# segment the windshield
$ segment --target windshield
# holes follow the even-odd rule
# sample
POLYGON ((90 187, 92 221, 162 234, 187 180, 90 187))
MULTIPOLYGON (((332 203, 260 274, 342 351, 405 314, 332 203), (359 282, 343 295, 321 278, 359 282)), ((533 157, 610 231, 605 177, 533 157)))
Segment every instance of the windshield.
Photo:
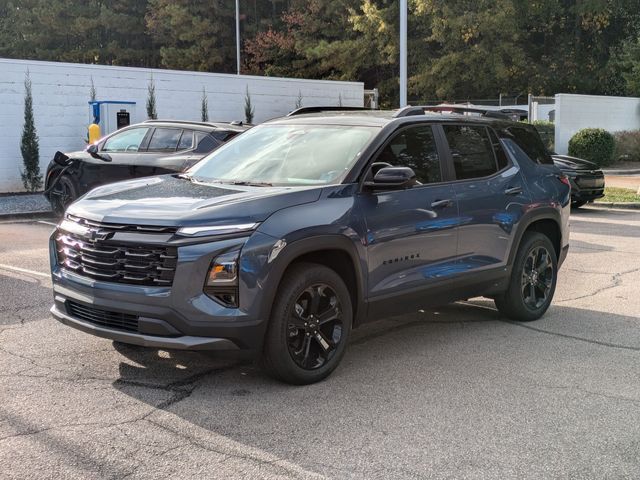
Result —
POLYGON ((266 124, 251 129, 216 150, 188 171, 188 175, 201 180, 234 183, 281 185, 325 185, 340 182, 356 161, 363 148, 380 130, 376 127, 345 126, 333 125, 324 126, 312 125, 272 125, 266 124))

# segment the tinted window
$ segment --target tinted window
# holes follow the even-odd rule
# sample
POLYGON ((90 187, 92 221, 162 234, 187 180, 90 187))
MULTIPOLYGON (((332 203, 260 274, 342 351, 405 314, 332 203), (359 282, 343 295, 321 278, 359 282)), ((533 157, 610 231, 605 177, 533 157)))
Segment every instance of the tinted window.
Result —
POLYGON ((473 126, 449 125, 444 125, 443 127, 450 149, 452 155, 457 179, 467 179, 483 177, 491 175, 497 172, 497 167, 493 152, 493 148, 489 139, 486 128, 473 126))
POLYGON ((537 163, 544 164, 553 164, 553 160, 551 158, 538 133, 524 128, 510 127, 508 130, 513 136, 516 142, 527 155, 532 160, 537 163))
MULTIPOLYGON (((406 129, 397 134, 378 156, 375 162, 379 164, 386 163, 392 166, 402 166, 412 168, 416 174, 416 180, 422 184, 442 182, 441 167, 431 126, 421 126, 406 129)), ((384 165, 375 165, 374 169, 378 169, 384 165)))
POLYGON ((199 132, 196 132, 197 148, 193 151, 196 153, 207 154, 214 150, 219 144, 211 135, 207 134, 203 134, 199 132))
POLYGON ((178 150, 184 150, 192 148, 193 144, 193 132, 189 130, 184 130, 178 144, 178 150))
POLYGON ((237 135, 240 132, 219 130, 220 131, 216 131, 211 134, 215 138, 220 142, 225 142, 237 135))
POLYGON ((148 146, 148 151, 175 151, 182 133, 182 130, 176 129, 160 128, 156 128, 152 136, 148 146))
POLYGON ((489 129, 489 133, 494 152, 497 162, 498 166, 498 170, 501 170, 507 167, 508 161, 506 154, 497 136, 493 130, 489 129))
POLYGON ((133 128, 114 135, 106 140, 102 148, 102 151, 107 152, 129 152, 134 153, 138 151, 143 140, 149 129, 147 128, 133 128))

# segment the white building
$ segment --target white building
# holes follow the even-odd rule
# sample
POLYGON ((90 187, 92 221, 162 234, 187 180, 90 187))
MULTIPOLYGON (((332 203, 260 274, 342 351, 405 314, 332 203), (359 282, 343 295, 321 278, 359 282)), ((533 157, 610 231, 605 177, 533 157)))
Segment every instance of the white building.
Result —
POLYGON ((327 105, 363 106, 364 86, 361 82, 350 82, 281 78, 137 68, 4 59, 0 59, 0 192, 22 191, 20 141, 23 123, 25 73, 29 71, 32 83, 34 116, 40 143, 40 164, 43 175, 47 165, 56 151, 71 151, 85 148, 86 126, 92 121, 88 103, 92 78, 97 92, 97 100, 136 102, 128 107, 132 124, 146 119, 147 86, 152 76, 155 86, 158 119, 200 120, 202 90, 207 92, 210 121, 244 120, 244 108, 245 92, 248 87, 255 110, 254 124, 283 115, 294 109, 299 93, 304 106, 327 105))

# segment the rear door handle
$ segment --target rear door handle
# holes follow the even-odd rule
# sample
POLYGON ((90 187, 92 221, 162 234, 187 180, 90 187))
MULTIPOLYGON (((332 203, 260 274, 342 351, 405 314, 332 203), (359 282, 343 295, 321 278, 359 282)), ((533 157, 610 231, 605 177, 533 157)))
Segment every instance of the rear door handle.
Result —
POLYGON ((447 207, 452 205, 453 201, 452 199, 446 199, 442 200, 438 200, 431 203, 431 207, 434 208, 442 208, 447 207))
POLYGON ((522 187, 518 186, 514 187, 511 187, 506 189, 504 192, 507 195, 517 195, 522 193, 523 192, 522 187))

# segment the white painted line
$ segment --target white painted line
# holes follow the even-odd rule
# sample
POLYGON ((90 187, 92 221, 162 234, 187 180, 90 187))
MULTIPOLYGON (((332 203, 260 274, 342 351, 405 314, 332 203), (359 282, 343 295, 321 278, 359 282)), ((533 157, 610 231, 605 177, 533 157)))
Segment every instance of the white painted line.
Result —
POLYGON ((57 226, 57 224, 52 222, 44 221, 41 220, 36 222, 39 223, 53 226, 57 226))
POLYGON ((41 277, 46 278, 50 278, 50 274, 46 274, 41 272, 30 270, 3 264, 0 264, 0 269, 2 269, 14 272, 20 273, 24 273, 41 277))

